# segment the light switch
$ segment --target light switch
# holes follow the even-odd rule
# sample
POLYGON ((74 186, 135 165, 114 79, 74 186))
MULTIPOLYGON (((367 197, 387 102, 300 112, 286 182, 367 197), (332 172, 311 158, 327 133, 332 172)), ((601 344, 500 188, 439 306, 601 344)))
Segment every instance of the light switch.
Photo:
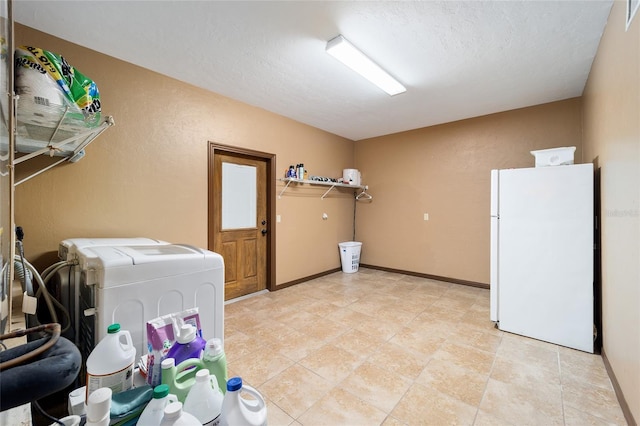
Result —
POLYGON ((325 213, 323 213, 322 218, 323 220, 327 220, 328 219, 328 215, 325 213))
POLYGON ((428 221, 429 219, 429 215, 428 213, 424 213, 424 221, 428 221))
POLYGON ((276 222, 279 223, 281 222, 281 215, 276 215, 276 222))

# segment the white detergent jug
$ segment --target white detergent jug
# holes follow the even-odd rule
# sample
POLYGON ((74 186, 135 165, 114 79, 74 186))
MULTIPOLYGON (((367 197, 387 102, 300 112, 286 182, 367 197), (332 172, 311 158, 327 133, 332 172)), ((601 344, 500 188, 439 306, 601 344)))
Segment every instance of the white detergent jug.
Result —
POLYGON ((227 382, 227 391, 225 394, 222 407, 220 426, 267 426, 267 409, 265 400, 257 390, 247 385, 243 385, 241 377, 232 377, 227 382), (243 398, 241 392, 246 393, 254 399, 243 398))
POLYGON ((164 410, 164 415, 162 421, 160 422, 160 426, 197 426, 199 423, 198 419, 192 415, 184 411, 182 403, 178 401, 169 404, 164 410))
POLYGON ((202 425, 209 426, 215 426, 219 425, 223 401, 224 397, 219 388, 215 375, 210 375, 208 369, 202 369, 196 372, 195 382, 189 391, 183 406, 184 411, 188 412, 196 417, 202 425))
POLYGON ((128 390, 133 387, 133 375, 136 352, 129 331, 120 329, 120 324, 116 323, 108 327, 108 333, 95 347, 88 357, 86 364, 87 373, 86 384, 86 394, 85 399, 87 401, 92 392, 100 388, 107 387, 111 389, 114 394, 128 390))
POLYGON ((169 386, 165 384, 162 384, 155 387, 153 391, 153 396, 141 414, 137 422, 137 426, 155 426, 159 425, 163 417, 166 406, 172 402, 178 402, 176 395, 169 394, 169 386))

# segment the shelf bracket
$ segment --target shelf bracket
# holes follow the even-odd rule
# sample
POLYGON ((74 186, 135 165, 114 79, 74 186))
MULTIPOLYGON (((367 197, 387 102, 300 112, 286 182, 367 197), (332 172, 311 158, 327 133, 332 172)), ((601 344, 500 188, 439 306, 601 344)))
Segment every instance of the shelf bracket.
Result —
POLYGON ((332 185, 321 197, 321 199, 324 199, 329 192, 334 189, 336 185, 332 185))
POLYGON ((287 179, 286 184, 280 193, 278 197, 278 199, 282 199, 281 198, 283 194, 286 190, 292 181, 293 180, 288 180, 287 179))

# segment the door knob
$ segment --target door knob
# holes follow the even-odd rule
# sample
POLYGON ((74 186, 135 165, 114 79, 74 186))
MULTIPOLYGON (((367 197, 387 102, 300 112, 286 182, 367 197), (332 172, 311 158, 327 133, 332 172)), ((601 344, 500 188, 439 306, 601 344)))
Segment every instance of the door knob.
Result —
POLYGON ((266 235, 268 231, 266 230, 268 229, 262 229, 261 231, 262 235, 266 235))
POLYGON ((261 223, 263 226, 267 224, 267 221, 265 220, 264 219, 261 223))

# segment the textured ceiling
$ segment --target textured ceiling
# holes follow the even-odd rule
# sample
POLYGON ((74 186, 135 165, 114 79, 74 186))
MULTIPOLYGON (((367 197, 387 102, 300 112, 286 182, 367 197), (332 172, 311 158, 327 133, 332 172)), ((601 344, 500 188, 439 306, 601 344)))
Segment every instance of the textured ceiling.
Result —
POLYGON ((353 140, 357 140, 574 97, 581 95, 613 1, 565 1, 374 1, 281 1, 98 1, 20 1, 14 1, 14 21, 177 79, 353 140), (326 42, 340 33, 408 87, 406 93, 390 97, 325 53, 326 42))

